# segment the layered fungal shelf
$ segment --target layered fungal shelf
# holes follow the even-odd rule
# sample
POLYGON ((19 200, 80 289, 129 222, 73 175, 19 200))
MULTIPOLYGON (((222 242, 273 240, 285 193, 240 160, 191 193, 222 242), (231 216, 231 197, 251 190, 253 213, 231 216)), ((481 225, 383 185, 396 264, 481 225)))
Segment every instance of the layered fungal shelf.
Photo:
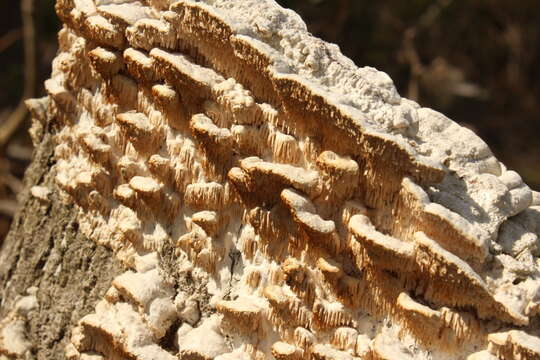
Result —
POLYGON ((341 359, 540 359, 540 243, 540 196, 528 188, 516 172, 507 170, 476 135, 442 115, 399 96, 389 76, 372 68, 358 68, 336 47, 311 36, 299 16, 269 0, 142 0, 58 0, 55 8, 65 27, 59 33, 60 49, 47 84, 48 97, 28 102, 34 116, 33 137, 38 140, 45 126, 56 129, 56 180, 67 202, 77 203, 81 230, 94 242, 110 247, 127 271, 114 280, 105 298, 74 328, 66 352, 69 359, 219 359, 341 359))

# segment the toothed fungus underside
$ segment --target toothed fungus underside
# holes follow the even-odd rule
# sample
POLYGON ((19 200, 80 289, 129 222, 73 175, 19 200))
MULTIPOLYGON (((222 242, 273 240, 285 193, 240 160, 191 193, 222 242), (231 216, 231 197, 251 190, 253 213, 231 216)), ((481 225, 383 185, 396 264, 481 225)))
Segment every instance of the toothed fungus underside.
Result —
MULTIPOLYGON (((479 137, 444 116, 399 96, 389 76, 370 67, 358 68, 336 47, 311 36, 299 16, 269 0, 57 0, 56 10, 65 27, 59 33, 60 50, 53 64, 53 74, 45 84, 48 97, 28 102, 34 118, 32 136, 38 137, 46 118, 53 117, 56 131, 56 181, 66 201, 77 204, 81 231, 96 243, 110 247, 127 271, 115 279, 105 297, 71 331, 71 342, 65 351, 69 359, 326 359, 540 359, 540 246, 540 196, 527 187, 516 172, 505 169, 479 137)), ((9 355, 25 349, 24 316, 16 311, 0 323, 0 353, 9 355), (19 342, 12 346, 2 341, 7 333, 15 333, 19 342)), ((34 196, 46 198, 48 194, 36 188, 34 196)))

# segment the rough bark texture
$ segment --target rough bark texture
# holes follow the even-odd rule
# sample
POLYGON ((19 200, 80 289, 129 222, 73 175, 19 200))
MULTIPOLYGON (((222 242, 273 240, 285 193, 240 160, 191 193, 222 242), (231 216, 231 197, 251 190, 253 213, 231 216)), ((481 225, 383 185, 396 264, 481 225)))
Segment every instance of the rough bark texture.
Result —
POLYGON ((28 102, 35 121, 30 134, 39 145, 35 165, 29 174, 30 198, 3 250, 5 291, 0 336, 0 354, 18 359, 34 353, 45 358, 63 345, 68 359, 203 360, 258 359, 535 359, 539 357, 540 269, 539 263, 540 197, 494 157, 484 142, 443 115, 400 97, 387 75, 371 68, 357 68, 333 46, 311 36, 298 16, 269 0, 146 1, 58 0, 57 11, 65 25, 59 34, 60 50, 46 85, 48 97, 28 102), (122 274, 111 258, 121 261, 122 274), (61 203, 76 203, 69 211, 61 203))
MULTIPOLYGON (((43 201, 31 196, 30 190, 35 184, 55 189, 54 180, 55 179, 52 132, 46 134, 34 153, 34 159, 25 176, 25 190, 20 197, 21 208, 3 245, 0 256, 0 265, 1 303, 0 318, 5 318, 17 300, 26 295, 28 289, 35 287, 38 306, 31 310, 25 320, 25 336, 32 347, 26 359, 65 359, 65 348, 71 335, 71 330, 80 318, 92 311, 97 300, 103 297, 113 277, 121 272, 120 265, 109 250, 90 241, 80 232, 76 215, 77 211, 73 204, 66 204, 59 200, 57 190, 53 191, 48 201, 43 201)), ((9 338, 3 340, 9 342, 16 340, 9 338)))

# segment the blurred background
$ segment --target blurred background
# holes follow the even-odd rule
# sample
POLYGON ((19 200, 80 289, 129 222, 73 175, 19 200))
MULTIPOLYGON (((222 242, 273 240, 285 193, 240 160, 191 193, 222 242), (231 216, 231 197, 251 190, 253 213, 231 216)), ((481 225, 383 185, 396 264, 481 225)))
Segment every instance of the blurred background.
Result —
MULTIPOLYGON (((301 15, 314 35, 339 45, 343 53, 354 60, 358 66, 372 66, 389 73, 401 94, 444 113, 459 123, 472 129, 486 141, 498 158, 510 168, 518 171, 533 189, 540 190, 540 2, 536 0, 326 0, 277 0, 280 5, 293 9, 301 15)), ((61 26, 55 16, 53 0, 0 1, 0 244, 7 231, 17 207, 16 196, 22 187, 22 177, 32 155, 32 146, 28 135, 29 121, 28 116, 20 105, 22 98, 44 95, 42 82, 50 75, 50 64, 56 52, 56 33, 61 26)))

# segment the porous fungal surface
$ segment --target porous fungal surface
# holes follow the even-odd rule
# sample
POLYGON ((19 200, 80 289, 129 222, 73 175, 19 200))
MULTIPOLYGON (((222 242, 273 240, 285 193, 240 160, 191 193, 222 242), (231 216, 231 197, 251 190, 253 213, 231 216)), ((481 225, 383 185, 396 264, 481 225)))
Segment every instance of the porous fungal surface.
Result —
POLYGON ((358 68, 333 45, 311 36, 299 16, 269 0, 57 0, 56 11, 65 25, 59 34, 60 49, 46 86, 48 98, 29 103, 35 119, 33 134, 38 133, 46 113, 55 117, 57 183, 67 202, 78 204, 80 228, 91 240, 110 247, 126 268, 91 314, 81 319, 65 352, 70 359, 219 359, 391 359, 538 359, 540 355, 540 246, 540 197, 523 183, 519 175, 499 162, 480 138, 439 113, 400 97, 388 75, 369 67, 358 68))

